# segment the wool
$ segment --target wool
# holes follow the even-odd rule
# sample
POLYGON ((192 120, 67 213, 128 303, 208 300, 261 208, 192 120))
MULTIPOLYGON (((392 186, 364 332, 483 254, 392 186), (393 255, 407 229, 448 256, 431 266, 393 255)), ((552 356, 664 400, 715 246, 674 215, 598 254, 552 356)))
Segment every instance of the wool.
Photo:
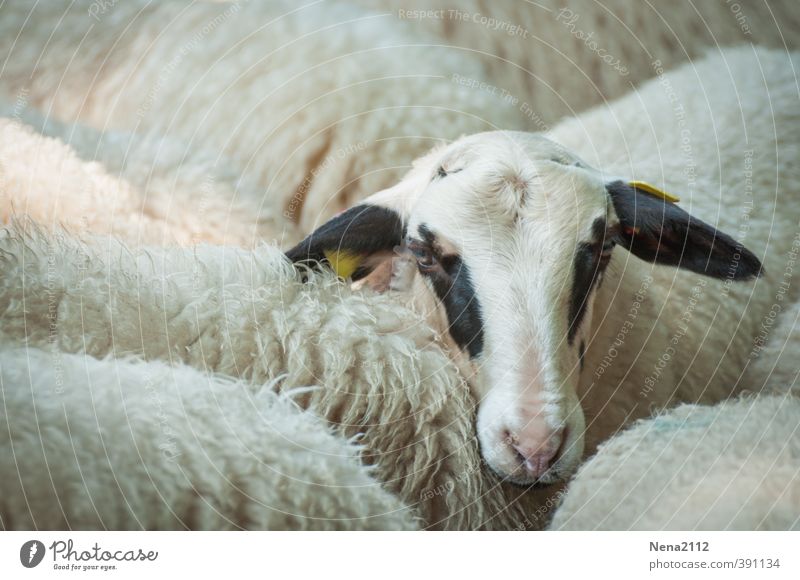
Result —
MULTIPOLYGON (((430 33, 456 50, 464 51, 480 61, 489 84, 505 92, 525 116, 524 123, 515 128, 533 131, 547 131, 561 120, 625 95, 634 87, 656 75, 657 65, 670 71, 683 63, 701 59, 708 50, 750 43, 783 51, 800 49, 800 22, 794 1, 784 0, 767 3, 750 0, 735 2, 696 2, 681 0, 665 4, 619 0, 587 0, 522 2, 515 0, 391 0, 381 3, 381 9, 391 13, 399 26, 430 33)), ((359 5, 374 7, 370 0, 355 0, 359 5)))
POLYGON ((297 402, 328 421, 345 437, 359 437, 365 463, 374 465, 373 475, 419 515, 425 527, 451 529, 506 529, 522 525, 541 528, 545 520, 532 514, 536 494, 521 501, 522 490, 501 484, 481 463, 474 428, 474 404, 468 388, 437 337, 398 297, 354 292, 329 274, 312 275, 305 284, 278 249, 264 244, 253 251, 214 246, 130 250, 115 240, 95 238, 88 244, 63 235, 49 235, 30 225, 17 224, 0 235, 0 323, 9 340, 32 347, 50 346, 60 352, 83 353, 97 358, 136 356, 194 367, 204 372, 233 376, 255 386, 280 378, 279 389, 321 385, 294 398, 297 402))
POLYGON ((683 405, 653 418, 641 421, 602 445, 596 455, 581 467, 554 516, 551 528, 562 530, 777 530, 800 529, 800 398, 786 394, 745 398, 724 402, 715 406, 683 405))
POLYGON ((260 213, 251 185, 241 181, 230 167, 225 170, 201 150, 194 152, 173 140, 112 131, 102 132, 80 125, 65 125, 26 108, 15 116, 13 107, 6 105, 0 108, 8 117, 0 120, 0 220, 7 222, 14 216, 27 216, 46 227, 62 227, 76 235, 87 233, 113 235, 131 245, 189 245, 207 243, 251 247, 263 239, 292 239, 297 236, 290 225, 280 225, 260 213))
MULTIPOLYGON (((640 421, 626 431, 602 444, 597 454, 586 463, 575 476, 555 513, 552 525, 554 529, 672 529, 676 530, 699 529, 784 530, 800 528, 800 463, 798 418, 800 414, 796 366, 797 320, 800 304, 779 300, 775 315, 762 320, 762 329, 747 360, 748 365, 741 383, 749 396, 712 406, 685 405, 651 419, 640 421)), ((796 240, 789 255, 796 253, 796 240)))
POLYGON ((342 3, 325 2, 302 7, 291 1, 231 3, 122 1, 92 15, 93 2, 82 0, 68 5, 45 3, 33 7, 27 2, 5 3, 0 10, 0 58, 4 62, 0 87, 7 100, 38 108, 64 122, 79 121, 103 132, 112 129, 151 133, 181 141, 188 150, 202 148, 231 160, 245 178, 257 185, 256 200, 265 215, 298 224, 303 232, 365 196, 396 181, 411 160, 443 140, 491 128, 513 128, 523 121, 520 112, 491 91, 470 89, 453 81, 453 75, 485 82, 481 68, 469 55, 453 49, 418 31, 401 29, 394 18, 342 3))
MULTIPOLYGON (((26 225, 13 225, 2 235, 0 322, 12 342, 40 348, 53 344, 61 351, 101 357, 140 356, 227 375, 258 385, 286 374, 280 388, 321 385, 297 401, 333 424, 345 437, 361 435, 365 461, 376 466, 372 475, 418 514, 424 527, 456 529, 540 527, 550 512, 554 490, 534 493, 503 487, 481 464, 474 432, 475 403, 441 340, 398 295, 355 292, 327 273, 312 274, 306 285, 274 246, 266 245, 250 250, 230 247, 164 248, 131 248, 112 239, 84 236, 84 242, 26 225)), ((766 276, 752 286, 709 286, 704 296, 728 296, 742 304, 752 292, 744 327, 732 337, 702 342, 704 360, 714 353, 722 363, 713 375, 714 389, 708 389, 707 367, 694 366, 694 374, 663 374, 656 390, 642 397, 642 386, 616 375, 627 367, 617 358, 603 376, 617 386, 612 390, 587 389, 582 402, 590 419, 587 437, 595 446, 639 416, 647 416, 653 406, 671 406, 678 399, 714 403, 740 387, 743 362, 789 262, 797 222, 791 211, 769 211, 799 188, 794 166, 781 160, 794 158, 798 143, 797 92, 790 72, 798 57, 750 47, 713 56, 646 84, 637 93, 557 126, 550 135, 602 170, 652 182, 680 196, 688 211, 737 236, 746 206, 748 185, 759 202, 749 215, 742 241, 766 261, 766 276), (691 155, 686 157, 681 130, 691 128, 691 155), (684 116, 677 117, 673 95, 677 95, 684 116), (740 211, 717 212, 720 207, 738 207, 740 211)), ((679 319, 691 296, 691 286, 674 287, 672 269, 654 267, 646 298, 658 306, 664 292, 683 292, 677 311, 658 312, 667 320, 679 319)), ((586 357, 586 372, 596 372, 619 330, 619 319, 604 321, 586 357)), ((733 308, 713 310, 704 299, 692 315, 714 327, 731 329, 742 313, 733 308)), ((607 295, 635 296, 642 281, 632 286, 602 286, 607 295)), ((661 353, 644 349, 638 354, 656 364, 661 353)), ((624 269, 625 263, 615 256, 609 268, 624 269)), ((646 345, 647 341, 629 338, 627 344, 646 345)), ((797 290, 789 288, 785 299, 793 299, 797 290)))
MULTIPOLYGON (((800 385, 798 381, 799 370, 795 354, 800 350, 800 325, 798 321, 800 314, 800 302, 790 302, 777 299, 768 315, 762 322, 752 350, 748 357, 748 368, 743 380, 748 389, 753 392, 767 392, 784 394, 788 391, 795 395, 800 394, 800 385)), ((800 245, 800 238, 795 238, 792 254, 796 256, 800 245)))
POLYGON ((0 489, 0 525, 3 529, 72 530, 268 529, 279 530, 416 529, 417 523, 411 511, 382 487, 360 460, 361 446, 333 434, 329 426, 311 413, 301 411, 289 395, 277 395, 269 382, 258 386, 201 373, 190 367, 127 359, 98 359, 85 354, 69 354, 53 348, 12 348, 6 341, 0 353, 0 489))

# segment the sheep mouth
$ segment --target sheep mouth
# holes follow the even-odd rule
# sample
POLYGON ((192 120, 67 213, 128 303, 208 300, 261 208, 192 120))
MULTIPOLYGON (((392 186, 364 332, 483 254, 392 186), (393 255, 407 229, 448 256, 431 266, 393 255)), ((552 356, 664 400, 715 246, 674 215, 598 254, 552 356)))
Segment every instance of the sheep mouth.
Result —
MULTIPOLYGON (((489 471, 503 483, 512 485, 517 488, 527 490, 544 489, 559 484, 563 483, 569 479, 569 474, 562 473, 562 470, 558 469, 557 463, 547 470, 544 474, 534 481, 524 481, 513 474, 503 474, 498 471, 487 462, 484 462, 488 468, 489 471)), ((523 470, 520 467, 517 471, 523 470)))

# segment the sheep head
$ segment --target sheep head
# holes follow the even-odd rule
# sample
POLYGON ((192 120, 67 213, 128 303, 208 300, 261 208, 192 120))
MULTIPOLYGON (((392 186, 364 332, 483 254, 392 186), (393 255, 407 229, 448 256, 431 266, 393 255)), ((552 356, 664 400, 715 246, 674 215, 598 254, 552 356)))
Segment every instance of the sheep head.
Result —
POLYGON ((723 233, 693 217, 674 204, 622 179, 609 179, 555 143, 534 134, 498 131, 465 137, 418 160, 400 184, 377 193, 323 225, 287 254, 293 262, 328 262, 343 276, 379 290, 409 291, 434 322, 438 322, 473 372, 470 383, 479 402, 477 428, 483 458, 497 474, 516 484, 551 483, 570 477, 582 459, 585 423, 577 392, 582 359, 591 324, 593 299, 615 246, 622 247, 643 260, 684 268, 718 278, 746 279, 760 274, 759 259, 723 233), (731 275, 734 253, 739 256, 731 275))

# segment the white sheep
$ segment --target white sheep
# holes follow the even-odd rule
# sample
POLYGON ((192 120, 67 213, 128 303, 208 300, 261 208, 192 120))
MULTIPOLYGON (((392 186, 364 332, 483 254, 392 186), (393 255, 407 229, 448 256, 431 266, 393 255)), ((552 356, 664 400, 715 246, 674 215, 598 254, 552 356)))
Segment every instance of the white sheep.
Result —
POLYGON ((597 454, 581 467, 554 515, 551 528, 563 530, 777 530, 800 529, 800 398, 788 395, 765 395, 718 404, 714 406, 684 405, 653 418, 641 421, 602 445, 597 454))
MULTIPOLYGON (((153 358, 167 358, 253 380, 266 380, 288 370, 289 385, 320 384, 327 386, 306 402, 349 434, 364 432, 366 448, 376 452, 377 476, 408 503, 418 509, 427 525, 467 528, 519 526, 530 506, 508 501, 510 491, 480 469, 473 438, 472 402, 436 335, 400 303, 408 300, 401 294, 353 293, 323 275, 304 290, 276 252, 265 247, 254 254, 223 248, 131 254, 114 244, 99 252, 68 243, 27 242, 12 235, 5 239, 3 326, 15 336, 39 344, 49 340, 48 293, 48 256, 59 256, 57 344, 66 351, 88 350, 91 354, 138 353, 153 358), (28 311, 18 307, 26 287, 28 311)), ((664 405, 678 398, 715 400, 734 390, 745 356, 740 356, 744 343, 752 342, 767 296, 775 291, 797 222, 789 207, 773 216, 769 212, 777 197, 776 178, 791 196, 799 182, 793 166, 776 161, 797 151, 797 110, 790 65, 797 57, 751 48, 728 51, 659 78, 605 110, 597 110, 558 126, 552 135, 605 173, 653 180, 664 171, 666 188, 684 195, 682 205, 735 235, 766 262, 766 275, 752 287, 707 280, 699 303, 684 275, 663 267, 653 267, 652 280, 643 291, 643 278, 629 281, 636 260, 616 250, 591 313, 586 313, 582 333, 588 337, 583 379, 599 373, 609 390, 582 385, 581 402, 589 415, 586 436, 590 449, 632 418, 647 414, 650 404, 664 405), (716 344, 681 377, 679 357, 657 368, 665 347, 675 336, 666 325, 682 317, 693 300, 692 325, 714 315, 715 293, 740 300, 755 287, 755 293, 731 346, 716 344), (611 357, 623 320, 619 319, 619 299, 628 299, 637 330, 622 336, 628 355, 611 357), (718 192, 743 191, 738 216, 728 193, 717 220, 718 192), (627 376, 632 344, 640 347, 638 377, 627 376), (751 189, 768 198, 745 214, 751 189), (659 313, 658 299, 668 294, 676 308, 659 313), (645 391, 647 374, 659 369, 657 388, 645 391), (599 308, 615 295, 616 320, 599 308), (649 342, 633 338, 656 325, 649 342), (745 129, 752 145, 736 148, 745 129), (761 82, 753 81, 753 69, 765 71, 761 82), (737 217, 746 216, 748 226, 743 235, 737 217), (764 234, 779 230, 766 247, 764 234), (589 319, 599 332, 589 335, 589 319), (715 370, 713 357, 724 364, 715 370)), ((498 201, 520 193, 516 161, 526 161, 515 148, 497 175, 498 201)), ((562 170, 582 184, 598 175, 561 164, 571 156, 560 148, 555 161, 540 162, 554 174, 562 170)), ((699 341, 696 326, 678 337, 683 356, 694 357, 699 341)), ((436 178, 451 181, 470 176, 466 169, 450 165, 432 168, 436 178)), ((739 311, 717 313, 711 329, 729 330, 739 311)), ((507 151, 508 141, 478 140, 476 151, 507 151)), ((513 139, 534 148, 545 142, 514 134, 513 139)))
MULTIPOLYGON (((542 131, 554 126, 559 120, 625 95, 632 87, 654 76, 653 63, 658 60, 664 68, 673 68, 685 62, 700 59, 709 48, 751 43, 776 49, 797 50, 800 46, 800 36, 794 0, 778 0, 767 3, 742 1, 675 3, 665 7, 652 3, 623 0, 569 0, 539 0, 535 2, 468 0, 383 0, 380 5, 382 10, 390 11, 400 26, 429 32, 450 46, 467 51, 482 62, 488 82, 507 93, 525 115, 524 123, 514 126, 518 130, 542 131)), ((374 0, 353 0, 362 6, 374 8, 374 0)))
POLYGON ((570 477, 583 457, 585 432, 589 450, 631 420, 677 402, 721 401, 737 390, 760 325, 785 281, 784 264, 800 221, 800 174, 794 160, 800 145, 800 110, 793 71, 800 62, 798 55, 748 47, 728 50, 655 79, 610 108, 596 110, 554 128, 551 141, 532 133, 490 132, 463 138, 420 159, 401 183, 374 195, 325 224, 287 254, 294 262, 330 261, 339 273, 380 289, 410 290, 433 326, 448 337, 479 402, 477 425, 484 459, 500 475, 519 484, 550 483, 570 477), (639 183, 644 178, 684 197, 679 206, 660 198, 659 189, 639 183))
POLYGON ((332 434, 329 426, 309 412, 301 412, 289 397, 275 394, 268 383, 260 386, 206 375, 186 366, 171 366, 158 361, 98 360, 88 355, 70 354, 47 348, 11 348, 3 339, 0 362, 0 524, 5 529, 110 529, 115 530, 146 529, 416 529, 414 514, 376 481, 360 461, 360 446, 332 434))
POLYGON ((75 234, 88 233, 114 235, 130 245, 189 245, 207 243, 251 247, 265 239, 291 240, 298 237, 291 226, 261 216, 253 187, 244 182, 222 161, 218 163, 203 151, 187 151, 184 144, 155 136, 143 137, 130 133, 114 131, 101 132, 78 124, 65 125, 25 108, 18 111, 11 104, 0 105, 0 143, 0 221, 7 222, 14 216, 28 216, 45 227, 62 227, 75 234))
POLYGON ((406 168, 402 165, 438 143, 465 133, 521 124, 525 118, 514 106, 489 90, 472 90, 453 82, 453 75, 485 83, 482 69, 470 54, 451 49, 419 31, 401 29, 392 15, 371 12, 345 3, 326 2, 300 7, 290 0, 239 3, 193 2, 189 5, 138 0, 116 3, 100 11, 91 0, 82 0, 68 5, 7 2, 0 8, 0 92, 9 101, 34 106, 63 121, 80 121, 102 131, 117 129, 153 133, 185 144, 187 150, 203 149, 233 162, 241 175, 261 188, 256 197, 264 216, 299 224, 306 234, 319 214, 329 216, 396 180, 406 168))
MULTIPOLYGON (((578 470, 553 518, 552 527, 556 529, 684 530, 701 529, 783 530, 800 528, 800 404, 796 356, 798 338, 797 324, 800 303, 778 300, 776 308, 762 322, 742 383, 751 396, 713 406, 686 405, 639 422, 619 435, 602 444, 596 454, 578 470)), ((790 266, 796 262, 800 246, 800 236, 795 236, 788 258, 790 266)))
MULTIPOLYGON (((474 431, 474 403, 467 387, 434 333, 393 295, 376 296, 349 290, 330 275, 317 276, 304 285, 279 249, 265 245, 253 251, 212 246, 131 251, 114 240, 95 238, 83 243, 63 235, 48 236, 28 223, 24 231, 17 224, 0 234, 0 322, 7 339, 15 344, 98 357, 143 356, 242 379, 255 386, 280 378, 279 389, 319 385, 294 399, 325 419, 344 437, 360 436, 364 462, 375 465, 373 476, 414 511, 425 527, 453 529, 507 529, 519 526, 543 527, 546 514, 534 515, 540 499, 501 482, 483 468, 474 431)), ((53 362, 44 360, 45 371, 53 362)))

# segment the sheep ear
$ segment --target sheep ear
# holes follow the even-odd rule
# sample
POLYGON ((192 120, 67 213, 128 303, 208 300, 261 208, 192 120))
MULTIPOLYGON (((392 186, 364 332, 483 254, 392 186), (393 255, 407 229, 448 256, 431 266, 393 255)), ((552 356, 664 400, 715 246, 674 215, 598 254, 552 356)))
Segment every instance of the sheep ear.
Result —
POLYGON ((370 203, 366 202, 353 207, 336 216, 321 226, 296 246, 287 252, 287 256, 294 263, 306 263, 312 265, 323 263, 330 265, 339 276, 356 280, 363 278, 392 256, 396 247, 402 245, 405 235, 404 219, 398 209, 370 203))
POLYGON ((622 181, 615 181, 606 186, 620 222, 620 231, 615 241, 640 258, 650 262, 678 267, 719 279, 746 280, 762 275, 762 264, 755 255, 726 234, 692 216, 676 205, 654 195, 636 185, 622 181))

